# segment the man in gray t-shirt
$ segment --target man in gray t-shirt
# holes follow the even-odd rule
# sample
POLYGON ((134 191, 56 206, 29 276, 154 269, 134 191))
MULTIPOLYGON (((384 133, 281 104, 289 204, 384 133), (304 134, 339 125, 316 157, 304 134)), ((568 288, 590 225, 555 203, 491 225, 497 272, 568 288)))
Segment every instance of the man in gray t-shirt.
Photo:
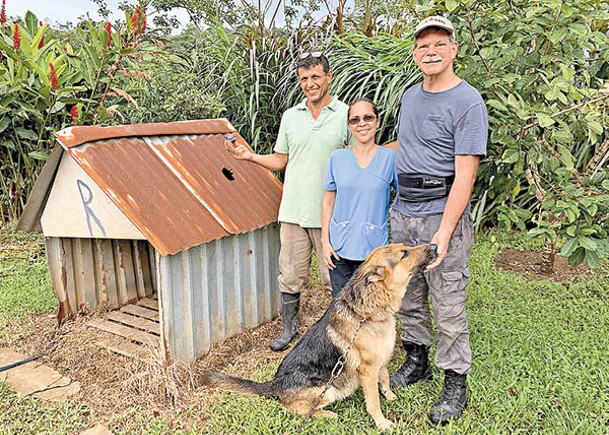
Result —
POLYGON ((452 64, 458 49, 452 24, 445 17, 427 17, 415 28, 413 54, 415 62, 423 74, 423 82, 408 89, 402 97, 398 128, 398 154, 396 163, 399 191, 391 213, 392 242, 414 245, 425 243, 437 244, 438 258, 425 271, 411 280, 398 315, 403 331, 401 337, 407 356, 405 363, 391 378, 391 385, 407 385, 432 378, 427 352, 433 340, 429 300, 430 296, 438 331, 438 344, 435 359, 436 366, 445 372, 444 386, 441 397, 429 415, 434 424, 446 424, 449 420, 460 416, 467 403, 467 389, 466 378, 471 366, 471 352, 467 320, 465 311, 466 289, 469 278, 468 260, 473 238, 473 230, 469 212, 469 202, 480 158, 485 155, 488 132, 488 120, 486 107, 479 93, 470 85, 455 74, 452 64))

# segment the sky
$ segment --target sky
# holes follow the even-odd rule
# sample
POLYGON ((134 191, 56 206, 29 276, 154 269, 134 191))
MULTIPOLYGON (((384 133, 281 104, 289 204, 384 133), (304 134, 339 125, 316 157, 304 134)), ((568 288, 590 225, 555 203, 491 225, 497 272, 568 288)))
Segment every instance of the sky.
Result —
MULTIPOLYGON (((39 19, 52 25, 57 22, 62 23, 70 21, 75 25, 78 21, 78 17, 84 15, 88 12, 91 18, 95 20, 101 19, 97 12, 98 6, 90 0, 6 0, 6 12, 7 16, 24 16, 27 10, 33 12, 39 19)), ((111 20, 122 18, 124 19, 124 13, 118 9, 119 0, 105 0, 109 10, 114 14, 110 16, 111 20)), ((188 22, 188 15, 182 10, 177 9, 172 13, 184 24, 188 22)))

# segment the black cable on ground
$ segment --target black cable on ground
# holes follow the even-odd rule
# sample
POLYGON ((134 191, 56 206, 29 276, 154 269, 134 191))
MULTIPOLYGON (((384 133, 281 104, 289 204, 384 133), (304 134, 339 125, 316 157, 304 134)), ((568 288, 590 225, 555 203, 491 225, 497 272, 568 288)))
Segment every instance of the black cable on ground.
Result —
POLYGON ((58 342, 57 337, 57 333, 59 329, 58 327, 55 332, 55 336, 47 346, 43 352, 37 355, 15 362, 9 364, 4 366, 0 367, 0 373, 11 369, 27 363, 38 359, 48 354, 52 349, 52 348, 56 346, 58 342))

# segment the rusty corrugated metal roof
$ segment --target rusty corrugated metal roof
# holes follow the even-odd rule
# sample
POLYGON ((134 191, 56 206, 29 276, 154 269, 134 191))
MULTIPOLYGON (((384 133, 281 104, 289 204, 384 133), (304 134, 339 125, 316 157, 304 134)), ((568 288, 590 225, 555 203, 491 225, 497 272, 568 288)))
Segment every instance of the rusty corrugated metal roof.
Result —
MULTIPOLYGON (((112 200, 162 255, 174 254, 231 234, 246 233, 276 221, 281 195, 281 184, 271 172, 252 163, 234 159, 223 147, 223 134, 236 131, 226 119, 216 119, 162 124, 145 124, 109 127, 72 127, 56 133, 57 140, 75 160, 112 200)), ((239 143, 246 144, 242 137, 236 133, 239 143)))

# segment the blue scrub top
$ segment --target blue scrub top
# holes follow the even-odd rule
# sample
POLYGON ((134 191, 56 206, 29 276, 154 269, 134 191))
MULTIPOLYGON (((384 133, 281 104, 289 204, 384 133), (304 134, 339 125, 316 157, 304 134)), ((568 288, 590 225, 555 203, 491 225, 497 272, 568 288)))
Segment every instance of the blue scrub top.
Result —
POLYGON ((379 147, 366 169, 359 166, 351 148, 334 151, 330 157, 326 171, 323 187, 325 191, 336 191, 336 197, 332 216, 329 225, 331 245, 340 257, 351 260, 364 260, 373 249, 388 243, 388 215, 390 203, 391 185, 397 190, 397 178, 395 168, 396 152, 390 148, 379 147))

